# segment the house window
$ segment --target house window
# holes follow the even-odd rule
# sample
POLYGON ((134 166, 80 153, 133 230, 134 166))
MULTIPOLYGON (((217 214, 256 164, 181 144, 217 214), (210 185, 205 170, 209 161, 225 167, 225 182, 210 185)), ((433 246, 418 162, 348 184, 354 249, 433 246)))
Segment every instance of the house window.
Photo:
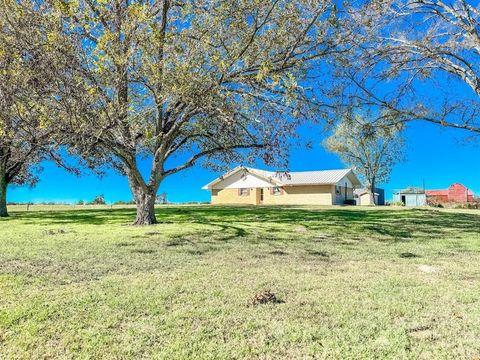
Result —
POLYGON ((247 188, 240 188, 239 191, 239 196, 248 196, 249 194, 249 189, 247 188))
POLYGON ((280 187, 273 187, 273 192, 272 190, 273 195, 281 195, 282 193, 282 191, 280 187))
POLYGON ((340 186, 336 186, 336 194, 339 195, 341 194, 341 187, 340 186))

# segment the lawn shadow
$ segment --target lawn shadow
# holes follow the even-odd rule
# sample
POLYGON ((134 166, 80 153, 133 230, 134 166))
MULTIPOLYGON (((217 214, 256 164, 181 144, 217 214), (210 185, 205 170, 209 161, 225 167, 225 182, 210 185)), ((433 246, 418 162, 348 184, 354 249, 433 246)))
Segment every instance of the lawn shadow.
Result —
MULTIPOLYGON (((330 235, 334 234, 343 238, 362 239, 368 236, 384 241, 401 242, 413 239, 429 241, 444 236, 456 236, 456 232, 480 234, 480 214, 451 213, 428 209, 416 209, 394 210, 387 208, 370 209, 342 208, 311 208, 276 206, 200 206, 166 207, 158 206, 155 212, 160 223, 154 227, 145 235, 162 234, 161 226, 168 224, 194 224, 212 226, 217 230, 208 230, 216 235, 214 241, 227 241, 250 236, 251 224, 265 233, 273 234, 284 229, 277 229, 271 225, 285 225, 286 230, 295 234, 295 229, 304 228, 306 235, 317 232, 322 233, 328 228, 330 235)), ((129 224, 135 218, 135 209, 92 209, 91 210, 12 212, 12 219, 21 221, 27 224, 50 225, 81 224, 90 225, 119 224, 129 224)), ((276 238, 272 236, 269 240, 276 238)))
POLYGON ((21 220, 25 224, 51 225, 72 224, 99 225, 108 224, 127 224, 132 223, 135 217, 135 209, 89 209, 87 210, 71 210, 33 211, 29 212, 25 211, 19 212, 11 212, 11 219, 21 220))

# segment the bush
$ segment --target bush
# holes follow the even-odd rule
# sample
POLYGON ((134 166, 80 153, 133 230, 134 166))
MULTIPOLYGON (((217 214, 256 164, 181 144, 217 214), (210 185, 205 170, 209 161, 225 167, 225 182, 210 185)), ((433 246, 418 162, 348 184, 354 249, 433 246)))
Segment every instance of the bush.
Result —
POLYGON ((433 207, 439 208, 443 208, 444 206, 444 204, 436 199, 434 198, 427 197, 427 205, 433 207))
POLYGON ((105 205, 106 203, 105 198, 103 194, 99 195, 98 195, 88 204, 93 205, 105 205))
POLYGON ((114 201, 113 205, 133 205, 136 203, 132 200, 126 201, 120 200, 115 202, 114 201))

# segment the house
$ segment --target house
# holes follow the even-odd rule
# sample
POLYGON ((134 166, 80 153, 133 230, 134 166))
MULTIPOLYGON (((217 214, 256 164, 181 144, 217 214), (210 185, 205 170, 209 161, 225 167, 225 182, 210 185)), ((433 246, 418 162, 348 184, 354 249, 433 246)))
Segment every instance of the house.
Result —
POLYGON ((450 202, 455 203, 474 203, 474 195, 472 191, 467 189, 465 186, 459 183, 453 183, 448 189, 444 190, 426 190, 425 192, 428 199, 432 199, 442 203, 446 203, 450 202))
POLYGON ((354 197, 356 201, 356 205, 366 206, 377 205, 385 205, 385 193, 384 189, 376 188, 375 187, 374 198, 374 204, 372 203, 372 199, 370 195, 370 191, 366 188, 360 188, 354 190, 354 197))
POLYGON ((423 189, 411 188, 413 187, 402 190, 400 190, 394 193, 393 199, 395 203, 403 203, 403 205, 412 207, 419 206, 424 206, 427 204, 425 191, 423 189))
POLYGON ((256 169, 239 166, 216 179, 202 188, 211 191, 211 204, 218 204, 285 205, 339 205, 354 201, 353 192, 355 188, 361 185, 357 177, 351 169, 298 172, 275 172, 256 169))

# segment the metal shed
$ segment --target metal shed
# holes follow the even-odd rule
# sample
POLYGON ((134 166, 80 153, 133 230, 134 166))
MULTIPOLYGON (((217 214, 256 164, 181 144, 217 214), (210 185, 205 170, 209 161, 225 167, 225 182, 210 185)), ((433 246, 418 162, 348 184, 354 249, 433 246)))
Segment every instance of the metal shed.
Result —
POLYGON ((393 201, 397 203, 402 203, 406 206, 411 207, 422 206, 426 206, 427 204, 425 191, 423 189, 413 188, 407 188, 407 189, 396 191, 393 196, 393 201))

